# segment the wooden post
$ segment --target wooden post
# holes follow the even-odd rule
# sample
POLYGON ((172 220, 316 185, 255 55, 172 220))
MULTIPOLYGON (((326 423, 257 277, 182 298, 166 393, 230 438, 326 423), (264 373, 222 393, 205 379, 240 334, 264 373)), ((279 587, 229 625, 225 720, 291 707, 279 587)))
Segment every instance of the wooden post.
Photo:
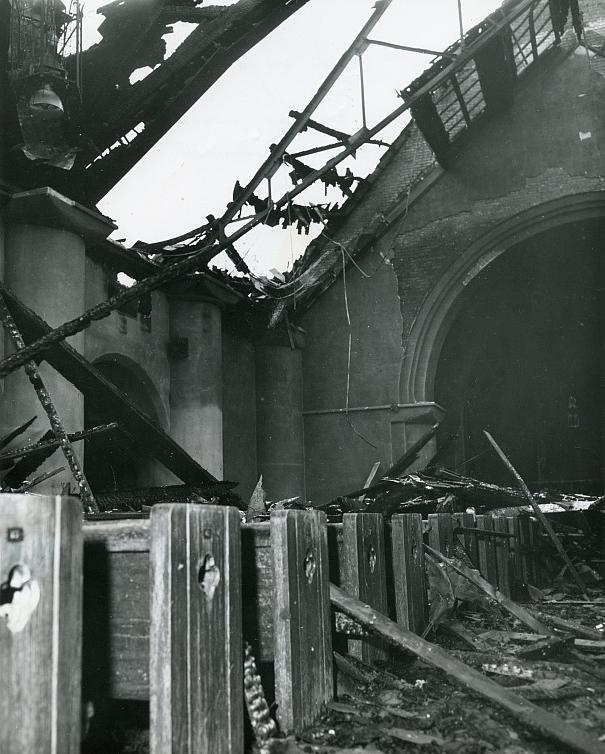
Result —
MULTIPOLYGON (((495 545, 493 537, 480 534, 477 535, 478 540, 479 562, 479 569, 482 576, 494 586, 497 587, 498 582, 495 545)), ((488 532, 493 531, 493 520, 491 516, 485 515, 479 515, 477 518, 477 528, 488 532)))
MULTIPOLYGON (((509 537, 496 537, 495 542, 498 581, 498 588, 506 597, 511 598, 510 552, 509 537)), ((506 517, 502 516, 497 516, 493 518, 494 531, 499 533, 508 534, 508 529, 506 517)))
MULTIPOLYGON (((466 536, 465 545, 467 549, 467 553, 469 556, 474 567, 478 569, 479 564, 478 547, 478 542, 476 533, 468 533, 466 536)), ((467 528, 476 528, 476 518, 474 513, 463 513, 463 526, 467 528)))
POLYGON ((537 587, 543 586, 543 563, 542 559, 543 543, 541 528, 540 523, 536 520, 532 518, 530 521, 530 532, 532 548, 532 553, 534 580, 533 584, 537 587))
POLYGON ((323 512, 311 511, 280 510, 271 514, 271 540, 273 556, 274 582, 274 637, 275 685, 278 721, 283 732, 298 731, 316 720, 325 704, 333 698, 333 680, 326 516, 323 512))
POLYGON ((530 528, 530 517, 527 515, 522 515, 518 517, 519 533, 519 545, 521 558, 522 574, 522 584, 526 587, 528 583, 533 584, 534 579, 532 565, 531 541, 530 528))
MULTIPOLYGON (((384 516, 379 513, 350 513, 343 516, 343 557, 342 588, 350 594, 384 614, 388 613, 387 599, 384 527, 384 516)), ((376 660, 386 660, 389 655, 382 641, 375 636, 362 640, 348 640, 349 653, 370 665, 376 660)))
POLYGON ((0 751, 5 754, 80 754, 82 594, 82 511, 79 501, 74 498, 31 495, 2 494, 0 498, 0 671, 2 690, 0 694, 0 751))
POLYGON ((238 510, 230 507, 183 504, 160 504, 152 508, 150 557, 151 585, 150 665, 150 741, 152 754, 240 754, 244 751, 243 728, 243 666, 241 616, 240 520, 238 510))
POLYGON ((429 530, 429 545, 443 554, 449 558, 453 553, 453 526, 452 515, 447 513, 428 514, 429 530))
POLYGON ((511 596, 515 599, 523 583, 523 577, 520 544, 519 521, 517 516, 508 516, 507 523, 508 532, 514 535, 510 540, 509 546, 511 565, 510 575, 511 581, 511 596))
POLYGON ((396 514, 391 518, 393 572, 397 623, 407 630, 420 635, 426 627, 427 619, 427 596, 425 578, 422 527, 422 514, 396 514))

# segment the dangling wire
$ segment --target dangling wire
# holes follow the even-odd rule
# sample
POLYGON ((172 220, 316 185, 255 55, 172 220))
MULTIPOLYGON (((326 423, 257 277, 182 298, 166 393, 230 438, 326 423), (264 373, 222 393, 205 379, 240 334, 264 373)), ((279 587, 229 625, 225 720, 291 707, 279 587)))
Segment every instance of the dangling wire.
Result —
POLYGON ((377 445, 368 439, 354 426, 349 413, 350 389, 351 358, 352 350, 352 335, 350 314, 348 300, 348 295, 346 277, 346 262, 344 245, 341 249, 342 256, 343 284, 345 310, 348 326, 348 350, 347 363, 346 386, 345 415, 347 422, 354 433, 361 439, 373 448, 377 448, 377 445))

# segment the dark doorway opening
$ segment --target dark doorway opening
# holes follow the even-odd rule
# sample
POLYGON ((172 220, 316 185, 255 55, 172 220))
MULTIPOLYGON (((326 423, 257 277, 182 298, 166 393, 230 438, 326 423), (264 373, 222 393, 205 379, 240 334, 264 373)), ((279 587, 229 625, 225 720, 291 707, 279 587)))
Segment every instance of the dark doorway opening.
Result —
POLYGON ((456 434, 447 458, 447 466, 463 474, 510 485, 511 480, 481 432, 488 428, 533 489, 548 488, 593 494, 602 492, 603 424, 601 385, 603 372, 603 264, 601 260, 604 223, 592 221, 565 226, 539 235, 504 252, 471 282, 459 301, 460 307, 442 349, 436 377, 436 400, 449 411, 441 430, 441 439, 456 434))
MULTIPOLYGON (((84 457, 85 471, 93 492, 100 493, 148 486, 152 486, 154 461, 144 454, 144 448, 138 447, 132 438, 122 432, 99 436, 93 443, 87 443, 84 457)), ((140 410, 159 425, 157 413, 148 389, 135 369, 114 360, 103 360, 95 362, 95 367, 109 380, 140 410)), ((113 415, 110 408, 85 400, 85 426, 88 428, 112 421, 120 422, 120 417, 113 415)))

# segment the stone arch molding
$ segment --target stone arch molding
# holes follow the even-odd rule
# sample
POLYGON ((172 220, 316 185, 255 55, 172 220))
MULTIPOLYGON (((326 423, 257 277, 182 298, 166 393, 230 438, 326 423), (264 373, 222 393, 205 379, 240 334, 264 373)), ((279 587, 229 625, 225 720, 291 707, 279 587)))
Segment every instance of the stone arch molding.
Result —
POLYGON ((596 191, 559 198, 533 207, 501 222, 474 242, 459 256, 427 294, 413 322, 404 352, 401 376, 401 402, 410 404, 433 401, 435 376, 442 347, 454 318, 461 305, 460 296, 470 282, 502 254, 515 245, 554 228, 580 221, 605 217, 605 191, 596 191))
POLYGON ((119 366, 125 371, 131 374, 134 379, 140 384, 142 391, 153 406, 155 413, 155 418, 164 431, 168 431, 169 425, 168 414, 159 391, 151 378, 145 369, 137 362, 129 356, 115 352, 109 352, 96 357, 93 362, 93 366, 98 367, 105 364, 119 366))

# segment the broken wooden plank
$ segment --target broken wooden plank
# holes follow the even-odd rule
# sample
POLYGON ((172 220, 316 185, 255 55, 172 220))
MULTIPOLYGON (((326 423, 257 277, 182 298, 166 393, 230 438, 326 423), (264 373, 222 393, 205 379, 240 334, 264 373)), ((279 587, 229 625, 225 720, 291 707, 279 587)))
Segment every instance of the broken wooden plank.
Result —
POLYGON ((596 738, 562 720, 560 716, 552 714, 494 682, 478 671, 471 668, 453 657, 445 650, 404 629, 383 615, 331 584, 330 589, 330 598, 334 606, 391 643, 395 647, 411 652, 425 662, 444 671, 448 676, 505 709, 528 727, 551 739, 559 742, 582 754, 603 754, 603 746, 596 738))
MULTIPOLYGON (((364 489, 370 488, 373 483, 378 471, 380 467, 380 461, 376 461, 373 465, 364 484, 364 489)), ((360 497, 360 502, 363 502, 365 500, 365 496, 360 497)))
POLYGON ((179 504, 160 504, 152 509, 150 561, 151 576, 150 671, 150 750, 152 754, 192 754, 203 751, 219 754, 242 754, 244 750, 243 690, 243 641, 242 637, 240 520, 238 511, 232 507, 179 504))
MULTIPOLYGON (((343 515, 343 555, 341 580, 344 590, 384 613, 388 612, 387 601, 386 570, 386 558, 384 532, 384 516, 379 513, 349 513, 343 515)), ((375 660, 386 660, 388 655, 383 643, 373 637, 361 640, 348 640, 349 653, 371 666, 375 660)))
POLYGON ((554 657, 563 652, 563 653, 573 648, 574 642, 573 636, 556 636, 543 639, 525 648, 514 651, 519 658, 529 660, 541 660, 554 657))
POLYGON ((391 519, 392 563, 397 623, 404 628, 420 635, 425 630, 427 623, 427 596, 425 578, 421 514, 395 514, 391 519))
POLYGON ((571 575, 580 589, 582 594, 588 599, 586 592, 585 585, 566 552, 548 520, 535 501, 523 479, 500 447, 488 431, 484 430, 484 434, 511 474, 516 480, 521 490, 529 503, 542 526, 547 533, 559 555, 567 566, 571 575))
POLYGON ((540 622, 534 615, 524 608, 506 597, 494 586, 478 574, 460 562, 453 559, 448 558, 432 548, 428 545, 424 545, 424 549, 430 554, 453 569, 455 571, 466 578, 472 583, 534 631, 551 637, 555 633, 545 625, 540 622))
POLYGON ((537 617, 546 624, 550 624, 557 629, 574 634, 579 637, 591 640, 602 640, 603 634, 598 631, 583 626, 573 621, 564 619, 557 616, 551 615, 545 612, 536 612, 537 617))
POLYGON ((491 645, 480 636, 477 635, 466 627, 461 621, 450 620, 441 624, 444 628, 466 644, 473 650, 480 652, 488 652, 492 649, 491 645))
POLYGON ((324 512, 314 511, 280 510, 272 513, 270 522, 274 580, 274 651, 277 716, 282 731, 287 732, 301 730, 316 720, 325 704, 333 698, 333 684, 331 630, 328 583, 329 563, 328 559, 326 518, 324 512))

